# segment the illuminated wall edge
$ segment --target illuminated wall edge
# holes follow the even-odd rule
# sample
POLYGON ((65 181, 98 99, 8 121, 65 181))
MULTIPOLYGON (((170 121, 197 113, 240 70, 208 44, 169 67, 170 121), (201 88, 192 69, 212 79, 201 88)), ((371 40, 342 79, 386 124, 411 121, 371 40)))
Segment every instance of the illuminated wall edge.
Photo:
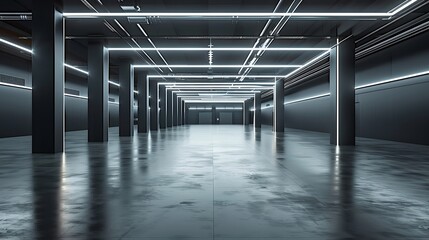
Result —
MULTIPOLYGON (((362 89, 381 85, 389 83, 396 82, 416 77, 420 77, 422 76, 429 75, 429 71, 423 71, 425 72, 421 72, 407 75, 395 78, 379 81, 373 83, 367 84, 362 85, 355 87, 355 90, 359 90, 362 89)), ((321 94, 309 97, 299 99, 291 101, 285 102, 284 101, 284 105, 288 105, 291 104, 319 98, 323 97, 330 96, 330 93, 325 93, 321 94)), ((264 109, 272 108, 274 106, 270 105, 272 106, 261 107, 261 110, 264 109)), ((255 109, 251 109, 252 112, 255 109)))

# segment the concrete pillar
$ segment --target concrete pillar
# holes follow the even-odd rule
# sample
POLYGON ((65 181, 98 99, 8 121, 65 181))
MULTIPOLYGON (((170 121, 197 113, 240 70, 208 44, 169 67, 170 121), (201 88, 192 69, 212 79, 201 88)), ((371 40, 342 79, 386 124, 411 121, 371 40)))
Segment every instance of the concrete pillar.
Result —
POLYGON ((32 47, 33 51, 32 60, 32 82, 33 86, 32 95, 32 153, 58 153, 64 151, 64 56, 64 23, 62 14, 63 8, 63 1, 59 0, 51 0, 37 1, 33 0, 32 41, 32 47))
POLYGON ((274 94, 274 104, 273 108, 274 114, 274 128, 273 128, 275 132, 284 132, 284 82, 282 78, 281 80, 277 80, 275 83, 274 94))
POLYGON ((157 131, 158 129, 158 82, 155 80, 150 80, 149 83, 149 91, 150 99, 149 97, 150 109, 150 130, 153 131, 157 131))
POLYGON ((167 117, 167 127, 169 128, 173 126, 173 95, 172 90, 168 90, 167 93, 167 105, 166 109, 167 117))
POLYGON ((88 69, 89 73, 88 80, 88 142, 108 142, 109 115, 109 109, 108 105, 109 93, 109 57, 107 48, 104 45, 103 41, 88 42, 88 69))
POLYGON ((213 105, 211 110, 212 114, 212 124, 217 124, 217 116, 216 107, 214 106, 213 105))
POLYGON ((133 107, 134 101, 134 70, 132 67, 132 63, 129 59, 125 59, 121 61, 119 68, 119 81, 120 85, 119 92, 119 136, 133 136, 134 128, 134 105, 133 107))
POLYGON ((166 127, 166 108, 167 102, 166 93, 166 89, 165 85, 159 85, 159 104, 158 102, 159 108, 159 125, 160 129, 165 129, 166 127))
POLYGON ((138 94, 137 98, 138 104, 138 132, 141 133, 147 133, 148 131, 148 123, 149 109, 148 102, 149 104, 148 97, 148 85, 147 72, 145 71, 139 71, 135 72, 135 79, 137 82, 137 88, 138 94))
POLYGON ((261 93, 255 93, 254 102, 254 127, 257 128, 261 128, 261 93))
POLYGON ((340 145, 355 145, 355 45, 354 38, 350 37, 346 39, 342 37, 337 37, 335 44, 336 46, 331 50, 330 57, 330 87, 331 109, 331 144, 340 145))
POLYGON ((178 97, 177 104, 178 104, 177 107, 177 113, 178 111, 177 115, 178 113, 177 125, 180 126, 182 125, 182 101, 181 97, 178 97))
POLYGON ((183 100, 181 100, 182 104, 181 113, 181 117, 182 125, 186 125, 186 113, 187 113, 185 101, 183 100))
POLYGON ((243 102, 243 125, 249 125, 250 123, 250 104, 251 100, 247 100, 243 102))
POLYGON ((177 94, 174 93, 173 96, 173 126, 178 126, 178 99, 177 94))

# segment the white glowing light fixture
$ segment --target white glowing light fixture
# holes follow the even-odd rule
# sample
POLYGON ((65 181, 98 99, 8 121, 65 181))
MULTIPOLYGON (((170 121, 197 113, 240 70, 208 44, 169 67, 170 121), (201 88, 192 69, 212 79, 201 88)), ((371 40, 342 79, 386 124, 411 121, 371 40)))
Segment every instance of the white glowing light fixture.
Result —
POLYGON ((89 75, 89 72, 76 67, 68 64, 64 63, 64 66, 68 68, 84 74, 87 75, 89 75))
POLYGON ((420 72, 403 76, 398 77, 390 79, 380 81, 372 83, 362 85, 358 86, 355 88, 356 90, 369 87, 380 85, 393 82, 399 81, 411 78, 418 77, 426 75, 429 75, 429 71, 422 71, 424 72, 420 72))
POLYGON ((226 83, 216 82, 211 83, 209 82, 200 82, 196 83, 186 82, 160 82, 159 85, 228 85, 233 86, 252 85, 266 85, 273 86, 274 84, 274 82, 248 82, 234 83, 224 82, 226 83))
POLYGON ((108 81, 108 83, 115 86, 120 87, 120 84, 112 81, 108 81))
MULTIPOLYGON (((133 65, 134 68, 183 68, 240 68, 244 65, 134 65, 133 65)), ((244 67, 263 68, 299 68, 303 66, 304 65, 245 65, 244 66, 244 67)))
MULTIPOLYGON (((149 78, 190 78, 188 79, 195 78, 213 79, 217 79, 232 78, 241 77, 241 75, 148 75, 149 78)), ((247 75, 246 78, 281 78, 285 76, 277 75, 247 75)))
POLYGON ((13 84, 2 82, 0 82, 0 85, 11 87, 24 89, 31 90, 33 89, 31 87, 19 85, 13 84))
POLYGON ((273 12, 264 13, 252 12, 201 12, 182 12, 178 13, 170 12, 154 12, 150 13, 136 12, 106 12, 102 13, 98 12, 94 13, 73 12, 69 13, 63 13, 64 18, 91 18, 114 17, 191 17, 195 18, 214 17, 225 17, 237 19, 241 17, 254 18, 259 18, 263 17, 268 18, 281 18, 285 17, 296 18, 304 17, 305 18, 348 17, 361 17, 365 18, 369 17, 378 18, 387 18, 395 15, 417 2, 417 0, 408 0, 403 2, 389 12, 285 12, 281 13, 273 12))
POLYGON ((320 17, 375 17, 379 18, 386 17, 390 17, 397 13, 396 11, 387 13, 383 12, 313 12, 302 12, 282 13, 244 12, 234 12, 230 13, 220 12, 180 12, 175 13, 167 12, 154 12, 150 13, 134 12, 130 13, 120 12, 89 13, 73 12, 67 13, 63 13, 63 16, 67 18, 92 18, 115 17, 198 17, 202 18, 207 17, 223 17, 238 18, 242 17, 255 18, 259 18, 263 17, 267 18, 300 17, 311 17, 315 18, 320 17))
MULTIPOLYGON (((113 48, 108 48, 109 51, 249 51, 253 49, 254 48, 241 47, 243 48, 237 47, 233 47, 229 48, 225 47, 217 47, 219 48, 211 47, 213 48, 207 47, 200 47, 192 48, 184 47, 158 48, 160 47, 154 48, 135 48, 129 47, 121 48, 117 48, 111 47, 113 48)), ((320 51, 327 51, 331 49, 329 48, 293 48, 289 47, 279 48, 272 48, 262 47, 260 48, 255 48, 265 51, 320 51)))
POLYGON ((238 101, 240 100, 235 101, 215 100, 211 101, 213 100, 183 100, 187 103, 243 103, 243 101, 238 101))
POLYGON ((32 50, 19 45, 6 40, 2 38, 0 38, 0 42, 1 42, 12 47, 19 49, 28 53, 32 54, 32 50))
POLYGON ((84 96, 77 95, 65 93, 64 96, 72 97, 77 98, 84 99, 88 99, 88 97, 84 96))

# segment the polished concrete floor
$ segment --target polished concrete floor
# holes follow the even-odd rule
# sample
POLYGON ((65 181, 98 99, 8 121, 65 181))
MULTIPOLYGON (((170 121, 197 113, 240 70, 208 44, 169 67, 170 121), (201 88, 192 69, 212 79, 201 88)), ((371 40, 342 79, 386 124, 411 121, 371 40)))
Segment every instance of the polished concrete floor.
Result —
POLYGON ((110 129, 110 141, 105 144, 87 144, 85 131, 67 133, 65 155, 31 155, 31 137, 0 139, 0 239, 10 239, 256 239, 429 239, 429 147, 360 138, 356 147, 343 147, 339 149, 329 145, 329 135, 288 129, 285 135, 274 135, 267 126, 257 133, 251 127, 235 126, 185 126, 149 134, 142 134, 132 138, 118 138, 118 129, 110 129))

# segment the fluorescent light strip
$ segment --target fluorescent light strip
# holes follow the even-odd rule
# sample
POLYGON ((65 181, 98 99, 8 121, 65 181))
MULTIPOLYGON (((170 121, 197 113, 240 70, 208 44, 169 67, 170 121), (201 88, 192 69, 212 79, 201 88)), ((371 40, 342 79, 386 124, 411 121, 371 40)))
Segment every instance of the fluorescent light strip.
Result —
POLYGON ((112 81, 108 81, 108 83, 115 86, 120 87, 120 84, 112 81))
POLYGON ((233 86, 227 85, 223 86, 219 85, 213 86, 197 85, 191 86, 193 85, 187 85, 183 86, 167 86, 165 87, 169 90, 180 90, 184 91, 193 90, 203 89, 207 90, 211 89, 216 90, 214 89, 228 91, 239 90, 252 91, 250 90, 257 92, 263 90, 272 90, 272 87, 268 86, 254 86, 256 85, 250 86, 233 86))
POLYGON ((86 96, 75 95, 73 94, 64 93, 64 97, 65 96, 76 98, 84 99, 88 99, 88 97, 86 96))
POLYGON ((202 91, 186 90, 182 90, 184 91, 172 91, 172 93, 184 93, 182 94, 189 93, 214 93, 218 92, 229 93, 256 93, 261 91, 246 91, 228 90, 218 90, 210 91, 206 90, 202 91))
POLYGON ((112 17, 195 17, 229 17, 235 19, 242 17, 253 17, 258 18, 262 17, 271 18, 278 18, 289 17, 294 18, 299 17, 314 18, 323 17, 321 18, 332 17, 364 17, 362 18, 371 17, 380 18, 387 17, 391 17, 395 15, 414 4, 418 0, 407 0, 388 12, 383 12, 379 13, 375 12, 364 12, 360 13, 350 12, 345 12, 341 13, 335 12, 305 12, 295 12, 277 13, 273 12, 269 13, 245 13, 241 12, 235 13, 227 13, 223 12, 219 13, 212 13, 204 12, 200 13, 194 12, 185 13, 157 12, 150 13, 134 12, 129 13, 125 12, 107 13, 85 13, 79 12, 63 13, 64 18, 89 18, 112 17))
POLYGON ((1 42, 12 47, 19 49, 28 53, 32 54, 32 50, 19 45, 6 40, 2 38, 0 38, 0 42, 1 42))
MULTIPOLYGON (((133 65, 134 68, 238 68, 242 67, 242 65, 133 65)), ((245 67, 262 68, 300 68, 304 65, 245 65, 245 67)))
POLYGON ((241 110, 244 108, 240 107, 216 107, 216 110, 241 110))
MULTIPOLYGON (((208 79, 221 78, 232 78, 241 77, 241 75, 148 75, 149 78, 204 78, 208 79)), ((245 77, 248 78, 274 78, 279 77, 277 78, 284 77, 285 76, 277 75, 249 75, 245 77)))
POLYGON ((2 82, 0 82, 0 85, 11 87, 23 89, 30 90, 32 90, 32 87, 25 86, 13 84, 2 82))
MULTIPOLYGON (((137 25, 140 31, 144 34, 148 41, 152 46, 153 47, 152 50, 155 50, 159 56, 166 65, 168 65, 168 64, 166 60, 163 55, 159 52, 158 48, 155 46, 154 42, 150 39, 148 35, 141 25, 138 22, 137 25)), ((168 69, 172 72, 174 71, 170 68, 168 69)), ((143 50, 143 48, 140 48, 140 50, 145 51, 147 51, 145 50, 143 50)), ((150 51, 150 50, 146 50, 148 51, 150 51)))
POLYGON ((229 85, 233 86, 250 85, 264 85, 273 86, 274 84, 274 82, 244 82, 238 83, 230 82, 232 83, 226 82, 223 83, 219 82, 199 82, 195 83, 187 82, 160 82, 159 85, 229 85))
POLYGON ((243 12, 234 12, 230 13, 220 12, 180 12, 175 13, 167 12, 154 12, 150 13, 136 12, 116 12, 94 13, 71 12, 69 13, 63 13, 64 18, 92 18, 115 17, 198 17, 202 18, 207 17, 228 17, 236 19, 242 17, 258 18, 265 17, 263 18, 302 17, 311 17, 315 18, 320 17, 390 17, 399 12, 364 12, 360 13, 352 12, 304 12, 295 13, 297 12, 289 13, 271 13, 243 12))
POLYGON ((423 71, 425 72, 421 72, 408 75, 403 76, 390 79, 380 81, 372 83, 362 85, 358 86, 355 88, 356 90, 365 88, 375 86, 384 84, 394 82, 403 80, 411 78, 418 77, 426 75, 429 75, 429 71, 423 71))
MULTIPOLYGON (((33 52, 32 50, 21 46, 17 44, 11 42, 4 39, 0 38, 0 42, 4 43, 8 45, 24 51, 32 54, 33 52)), ((64 63, 64 66, 68 68, 84 74, 87 75, 89 75, 89 72, 83 70, 71 65, 64 63)))
MULTIPOLYGON (((216 51, 249 51, 253 49, 254 48, 209 48, 205 47, 201 48, 178 48, 180 47, 174 48, 158 48, 155 47, 151 48, 108 48, 109 51, 211 51, 209 50, 216 51)), ((265 47, 261 48, 255 48, 259 50, 270 51, 328 51, 331 49, 329 48, 270 48, 265 47)))
POLYGON ((215 101, 199 100, 184 100, 186 104, 187 103, 243 103, 243 101, 215 101))
POLYGON ((85 71, 74 66, 64 63, 64 66, 68 68, 84 74, 87 75, 89 75, 89 72, 87 71, 85 71))
MULTIPOLYGON (((32 87, 24 86, 20 85, 12 84, 1 82, 0 81, 0 85, 10 87, 18 88, 28 90, 32 90, 32 87)), ((84 96, 76 95, 72 94, 64 93, 64 96, 77 98, 84 99, 88 99, 88 97, 84 96)), ((116 103, 114 102, 110 102, 109 100, 109 103, 116 103)))
POLYGON ((304 98, 291 101, 285 102, 284 101, 284 105, 287 105, 300 102, 310 100, 319 98, 323 97, 330 96, 330 93, 325 93, 323 94, 322 94, 314 96, 304 98))
POLYGON ((323 53, 319 55, 307 62, 299 68, 293 71, 285 76, 283 76, 283 78, 287 78, 299 71, 303 68, 306 67, 311 64, 322 58, 326 55, 330 53, 330 49, 329 51, 323 52, 323 53))

